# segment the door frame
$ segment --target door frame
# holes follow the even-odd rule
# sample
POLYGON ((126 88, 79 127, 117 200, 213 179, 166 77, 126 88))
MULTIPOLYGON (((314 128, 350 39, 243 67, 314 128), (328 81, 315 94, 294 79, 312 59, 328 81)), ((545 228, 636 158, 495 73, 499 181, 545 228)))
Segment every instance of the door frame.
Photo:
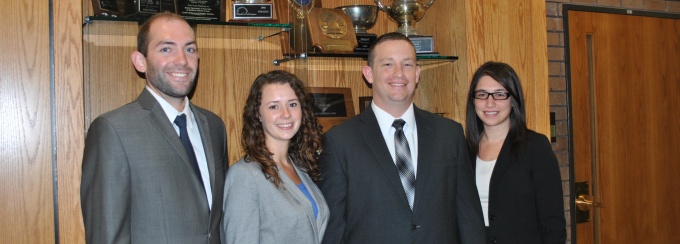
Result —
POLYGON ((569 182, 570 206, 569 210, 570 214, 570 227, 572 243, 576 243, 576 211, 575 200, 574 163, 573 121, 573 117, 571 93, 571 69, 570 64, 571 60, 570 56, 569 29, 569 11, 577 11, 626 15, 633 16, 652 17, 661 18, 680 19, 680 14, 639 10, 620 8, 592 6, 571 4, 563 4, 562 7, 565 59, 565 73, 567 100, 567 106, 568 120, 567 118, 569 149, 568 148, 569 162, 569 182))

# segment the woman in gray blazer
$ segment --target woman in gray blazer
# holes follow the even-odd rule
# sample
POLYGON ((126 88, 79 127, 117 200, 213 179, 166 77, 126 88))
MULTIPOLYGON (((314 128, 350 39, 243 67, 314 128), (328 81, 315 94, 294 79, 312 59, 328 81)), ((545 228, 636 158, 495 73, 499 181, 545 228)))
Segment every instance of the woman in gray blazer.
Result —
POLYGON ((225 182, 224 195, 224 213, 221 229, 222 243, 321 243, 328 220, 329 210, 322 194, 313 182, 319 179, 320 174, 317 159, 322 146, 321 139, 321 128, 314 115, 311 104, 300 80, 290 73, 276 70, 258 76, 251 88, 243 113, 242 145, 246 156, 229 168, 225 182))

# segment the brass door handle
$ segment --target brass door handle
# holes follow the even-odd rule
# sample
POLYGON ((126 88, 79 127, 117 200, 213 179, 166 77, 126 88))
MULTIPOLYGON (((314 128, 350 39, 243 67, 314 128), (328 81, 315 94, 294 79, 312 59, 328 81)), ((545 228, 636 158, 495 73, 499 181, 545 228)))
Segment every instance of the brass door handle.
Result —
POLYGON ((589 196, 585 194, 582 194, 578 196, 579 197, 575 200, 576 206, 577 208, 582 211, 586 211, 590 210, 591 207, 603 207, 603 204, 591 200, 590 196, 589 196))

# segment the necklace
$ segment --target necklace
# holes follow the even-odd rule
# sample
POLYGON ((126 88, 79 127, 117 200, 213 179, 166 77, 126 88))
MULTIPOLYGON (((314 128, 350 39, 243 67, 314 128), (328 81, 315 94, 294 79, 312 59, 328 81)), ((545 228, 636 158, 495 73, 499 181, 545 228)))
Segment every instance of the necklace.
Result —
POLYGON ((314 7, 314 4, 315 0, 288 0, 289 4, 297 13, 297 18, 300 19, 304 19, 311 11, 314 7), (307 9, 303 9, 307 6, 311 6, 307 9), (299 5, 300 7, 296 6, 299 5))

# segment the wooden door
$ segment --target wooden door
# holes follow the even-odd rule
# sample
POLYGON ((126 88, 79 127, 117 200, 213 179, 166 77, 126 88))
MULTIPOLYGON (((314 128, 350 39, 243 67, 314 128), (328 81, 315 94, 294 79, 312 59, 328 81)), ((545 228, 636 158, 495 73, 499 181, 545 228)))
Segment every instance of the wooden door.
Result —
POLYGON ((570 86, 574 182, 587 182, 589 194, 601 207, 590 208, 588 222, 576 224, 576 243, 680 243, 680 117, 680 20, 666 16, 656 17, 629 12, 615 13, 567 10, 570 86))

